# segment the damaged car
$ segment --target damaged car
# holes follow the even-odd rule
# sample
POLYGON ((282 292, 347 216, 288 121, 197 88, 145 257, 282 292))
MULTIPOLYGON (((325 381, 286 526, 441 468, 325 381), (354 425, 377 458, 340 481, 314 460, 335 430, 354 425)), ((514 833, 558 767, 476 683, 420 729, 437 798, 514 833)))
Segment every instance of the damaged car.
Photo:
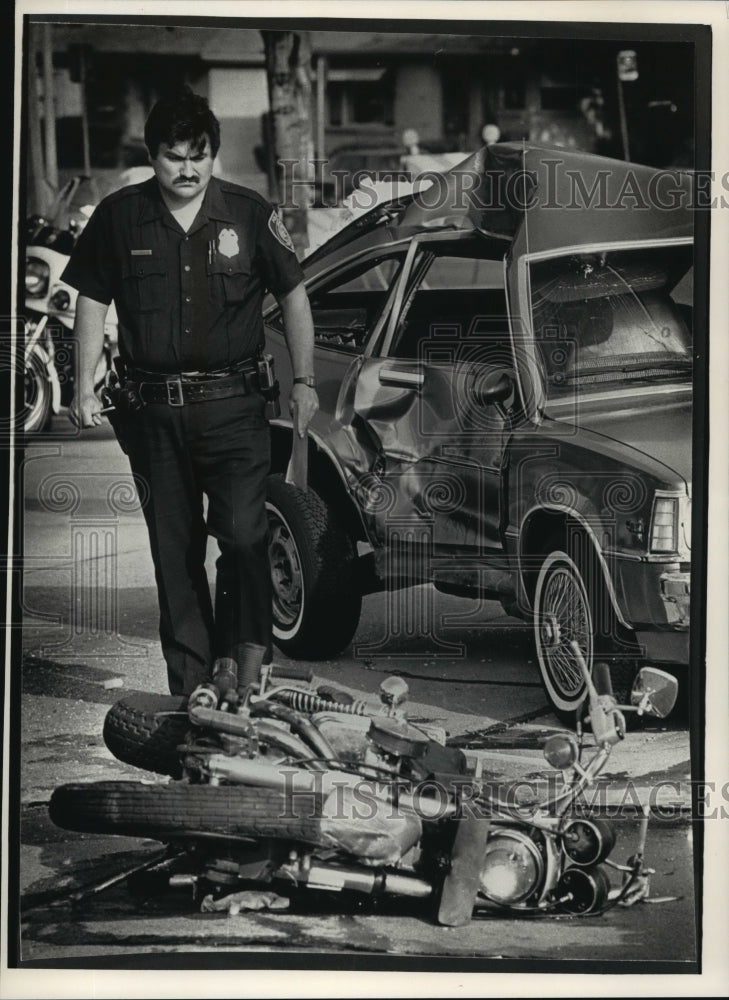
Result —
MULTIPOLYGON (((685 667, 689 660, 692 463, 693 303, 693 224, 690 177, 580 153, 506 143, 482 149, 425 190, 375 206, 303 262, 316 330, 316 379, 321 405, 308 436, 308 489, 285 481, 293 434, 288 412, 272 422, 272 468, 268 501, 276 644, 296 658, 334 657, 352 640, 358 625, 363 594, 373 590, 430 583, 445 593, 500 601, 507 612, 531 623, 543 688, 556 715, 572 718, 586 691, 571 642, 576 641, 590 668, 597 658, 609 662, 617 691, 627 690, 642 662, 685 667)), ((291 380, 280 311, 272 298, 265 312, 266 335, 286 399, 291 380)))

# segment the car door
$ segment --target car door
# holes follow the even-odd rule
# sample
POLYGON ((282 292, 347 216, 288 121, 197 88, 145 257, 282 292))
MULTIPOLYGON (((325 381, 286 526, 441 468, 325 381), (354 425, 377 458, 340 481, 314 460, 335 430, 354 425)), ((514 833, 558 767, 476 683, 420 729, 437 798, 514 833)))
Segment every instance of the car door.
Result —
POLYGON ((362 360, 354 398, 354 411, 378 443, 380 451, 369 489, 380 493, 376 515, 378 535, 384 542, 395 524, 419 524, 422 528, 419 538, 433 545, 433 553, 475 555, 488 549, 500 550, 500 483, 505 444, 510 425, 509 408, 513 401, 513 361, 506 313, 501 246, 473 234, 420 237, 409 255, 409 269, 401 275, 393 312, 376 349, 362 360))

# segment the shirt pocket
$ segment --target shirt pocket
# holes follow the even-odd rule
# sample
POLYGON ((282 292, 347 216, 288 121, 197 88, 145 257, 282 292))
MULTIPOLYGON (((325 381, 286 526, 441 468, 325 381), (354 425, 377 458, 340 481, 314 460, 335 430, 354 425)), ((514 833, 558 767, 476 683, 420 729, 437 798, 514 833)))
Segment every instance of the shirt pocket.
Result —
POLYGON ((124 262, 122 276, 122 292, 124 301, 128 309, 135 314, 146 314, 169 309, 168 268, 166 259, 161 256, 151 255, 149 256, 132 256, 124 262))
POLYGON ((217 253, 212 261, 207 261, 206 268, 210 289, 211 301, 218 307, 242 303, 250 293, 252 270, 250 260, 242 253, 229 258, 217 253))

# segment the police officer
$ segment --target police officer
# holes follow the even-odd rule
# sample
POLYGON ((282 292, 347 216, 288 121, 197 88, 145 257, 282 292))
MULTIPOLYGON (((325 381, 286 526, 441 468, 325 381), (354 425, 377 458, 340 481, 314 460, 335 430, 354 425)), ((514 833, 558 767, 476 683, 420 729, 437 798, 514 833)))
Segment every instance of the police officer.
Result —
POLYGON ((145 125, 145 140, 155 177, 121 189, 100 202, 78 242, 62 278, 78 290, 75 331, 79 347, 79 380, 70 419, 80 428, 100 424, 102 404, 94 391, 94 375, 102 350, 106 309, 113 298, 119 315, 119 350, 130 395, 140 406, 125 419, 126 446, 147 523, 159 597, 161 641, 171 693, 187 694, 208 677, 217 657, 241 659, 244 642, 271 649, 272 603, 265 506, 265 484, 270 462, 270 442, 259 372, 264 336, 261 309, 264 292, 272 290, 281 308, 294 377, 290 406, 300 437, 319 406, 313 378, 313 326, 302 273, 290 239, 274 208, 255 192, 211 176, 220 141, 220 126, 205 99, 185 89, 154 106, 145 125), (216 537, 219 547, 214 609, 204 568, 207 533, 216 537), (208 497, 207 526, 203 514, 203 495, 208 497))

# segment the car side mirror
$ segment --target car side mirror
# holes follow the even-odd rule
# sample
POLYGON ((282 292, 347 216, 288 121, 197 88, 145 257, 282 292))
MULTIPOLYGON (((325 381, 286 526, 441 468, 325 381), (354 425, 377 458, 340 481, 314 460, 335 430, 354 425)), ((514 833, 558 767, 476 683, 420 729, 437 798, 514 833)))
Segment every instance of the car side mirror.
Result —
POLYGON ((630 700, 633 707, 641 714, 647 714, 660 718, 665 718, 672 710, 676 702, 678 691, 678 682, 675 677, 659 669, 650 667, 643 667, 639 672, 632 687, 630 700))
POLYGON ((513 381, 508 373, 502 371, 497 374, 490 373, 481 381, 477 381, 472 387, 471 392, 473 400, 481 405, 487 405, 502 404, 509 398, 513 391, 513 381))

